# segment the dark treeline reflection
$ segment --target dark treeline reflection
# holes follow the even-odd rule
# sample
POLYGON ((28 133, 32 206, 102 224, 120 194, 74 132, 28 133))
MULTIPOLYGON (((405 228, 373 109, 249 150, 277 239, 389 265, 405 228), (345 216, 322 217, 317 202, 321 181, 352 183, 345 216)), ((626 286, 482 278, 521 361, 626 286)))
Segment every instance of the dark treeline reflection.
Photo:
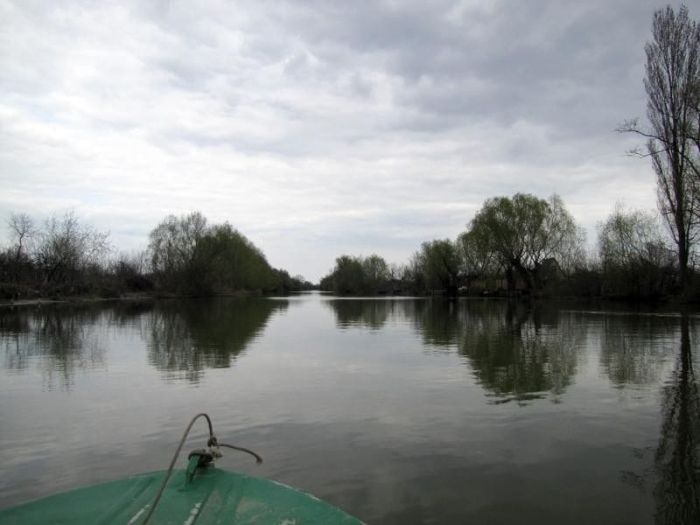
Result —
POLYGON ((377 330, 383 328, 390 316, 395 314, 400 306, 396 303, 404 301, 394 300, 373 300, 351 299, 334 299, 328 300, 323 302, 332 309, 336 317, 336 325, 340 328, 346 328, 357 326, 377 330))
POLYGON ((144 335, 148 343, 148 358, 150 363, 171 378, 183 378, 195 382, 200 380, 203 369, 231 367, 232 362, 263 329, 273 312, 288 308, 288 301, 251 298, 247 299, 213 299, 175 301, 159 304, 153 311, 144 326, 144 335))
POLYGON ((0 347, 4 368, 21 372, 35 369, 40 371, 47 387, 69 389, 73 388, 76 371, 102 367, 106 364, 107 344, 104 340, 111 326, 120 329, 130 326, 146 340, 148 362, 165 373, 168 378, 183 378, 197 382, 205 368, 228 367, 252 339, 262 331, 272 313, 287 308, 288 302, 258 298, 238 299, 222 298, 197 300, 154 302, 122 302, 110 304, 51 305, 33 308, 12 308, 0 309, 0 347))
POLYGON ((681 328, 675 366, 670 378, 662 389, 662 423, 659 441, 654 460, 656 479, 654 494, 657 503, 656 522, 662 524, 700 524, 700 398, 697 379, 694 368, 697 363, 697 356, 693 355, 688 317, 684 316, 680 320, 681 328))
POLYGON ((448 351, 456 351, 465 357, 477 380, 498 403, 511 401, 524 402, 553 395, 554 400, 567 388, 576 372, 577 350, 582 346, 585 335, 585 325, 554 308, 543 305, 534 306, 511 301, 471 300, 452 301, 439 299, 423 300, 341 300, 326 301, 335 313, 337 325, 342 328, 359 327, 376 330, 382 328, 390 319, 409 322, 421 336, 424 344, 432 349, 443 348, 448 351))
POLYGON ((645 315, 618 315, 609 313, 602 318, 600 362, 602 368, 612 383, 619 388, 631 385, 646 385, 658 382, 665 362, 675 352, 678 318, 673 316, 645 315))
POLYGON ((570 385, 575 374, 578 349, 582 346, 585 333, 582 324, 574 322, 570 316, 560 314, 557 310, 541 306, 530 306, 520 303, 501 301, 465 301, 457 303, 446 301, 427 301, 416 313, 415 322, 427 345, 456 345, 459 353, 465 357, 479 383, 499 403, 513 401, 520 403, 553 395, 554 401, 570 385))
POLYGON ((65 390, 72 387, 76 370, 95 368, 104 365, 104 349, 99 339, 99 330, 93 329, 103 313, 100 309, 87 305, 55 307, 51 306, 39 308, 11 308, 0 310, 0 345, 2 349, 6 368, 21 371, 34 367, 40 369, 49 390, 59 386, 65 390))

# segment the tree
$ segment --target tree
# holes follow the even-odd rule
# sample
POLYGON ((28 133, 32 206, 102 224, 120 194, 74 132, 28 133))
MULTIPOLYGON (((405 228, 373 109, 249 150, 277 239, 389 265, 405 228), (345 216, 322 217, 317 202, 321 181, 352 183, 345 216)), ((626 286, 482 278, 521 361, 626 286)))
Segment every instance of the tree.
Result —
POLYGON ((261 250, 242 234, 227 223, 209 226, 205 217, 198 211, 185 216, 177 217, 170 215, 151 232, 149 248, 152 266, 162 288, 197 295, 204 295, 241 290, 271 290, 279 287, 289 276, 272 269, 261 250))
POLYGON ((22 255, 26 255, 25 251, 27 243, 37 234, 34 222, 30 216, 24 213, 20 213, 18 214, 11 214, 8 223, 11 234, 14 238, 16 247, 15 252, 15 257, 18 261, 22 255))
POLYGON ((417 262, 428 289, 435 290, 441 290, 450 295, 455 295, 458 287, 459 263, 459 258, 455 244, 448 239, 443 239, 423 243, 416 257, 417 262))
POLYGON ((626 123, 621 127, 621 131, 636 133, 648 139, 646 155, 635 150, 637 154, 650 157, 657 177, 658 202, 660 211, 668 226, 676 246, 680 280, 682 286, 688 283, 688 260, 697 238, 697 227, 700 222, 700 165, 697 161, 700 144, 698 136, 700 85, 700 27, 697 22, 689 19, 687 7, 682 6, 677 14, 668 6, 654 13, 652 28, 652 41, 646 44, 646 73, 644 84, 647 97, 647 116, 650 126, 642 129, 635 120, 626 123))
POLYGON ((227 223, 210 227, 203 232, 195 247, 190 265, 186 269, 185 281, 194 292, 208 294, 218 291, 251 290, 262 290, 276 288, 276 280, 290 279, 286 272, 277 271, 277 275, 270 266, 261 250, 254 245, 247 237, 227 223))
POLYGON ((38 267, 43 272, 45 283, 64 284, 69 285, 76 283, 80 272, 85 271, 91 266, 98 266, 110 250, 107 232, 101 232, 89 225, 82 225, 74 212, 68 212, 62 217, 51 217, 47 219, 42 230, 38 235, 38 245, 34 256, 38 267))
POLYGON ((320 285, 323 290, 331 290, 341 294, 374 294, 388 291, 392 276, 389 266, 383 258, 374 254, 368 257, 343 255, 337 258, 335 268, 322 279, 320 285))
POLYGON ((110 266, 111 272, 119 285, 123 288, 142 292, 153 288, 153 281, 145 274, 149 265, 147 252, 143 250, 129 253, 122 252, 111 262, 110 266))
POLYGON ((539 288, 542 280, 543 267, 547 261, 560 261, 570 257, 572 250, 579 250, 580 234, 573 219, 564 207, 560 198, 554 195, 547 201, 528 194, 517 194, 512 197, 498 197, 487 200, 472 221, 470 232, 482 241, 482 248, 493 254, 504 269, 510 290, 514 290, 516 273, 520 276, 528 290, 539 288))
MULTIPOLYGON (((10 231, 12 245, 0 253, 0 281, 12 282, 16 285, 23 281, 30 280, 33 273, 33 264, 30 256, 31 244, 36 238, 37 231, 35 227, 34 222, 30 216, 23 213, 11 214, 7 221, 7 225, 10 231)), ((17 293, 17 289, 13 287, 9 293, 10 297, 17 293)))
POLYGON ((546 259, 554 259, 559 270, 568 274, 583 265, 585 260, 585 230, 577 226, 573 218, 566 209, 560 196, 553 194, 548 201, 549 208, 544 220, 544 224, 531 246, 532 254, 531 261, 537 266, 541 265, 546 259))
POLYGON ((197 245, 206 230, 206 218, 199 212, 193 212, 185 216, 177 217, 173 215, 169 215, 150 232, 149 251, 151 255, 152 269, 166 287, 173 287, 192 263, 197 245))
POLYGON ((365 285, 368 291, 376 293, 387 284, 391 277, 389 266, 383 258, 375 254, 373 254, 365 258, 362 263, 365 285))
POLYGON ((364 277, 364 272, 361 258, 347 255, 342 255, 336 259, 336 264, 334 269, 331 274, 331 285, 332 289, 339 293, 344 294, 358 293, 364 290, 365 286, 364 277))
POLYGON ((598 243, 600 260, 602 264, 605 292, 609 294, 641 297, 660 295, 666 289, 669 276, 672 271, 673 259, 661 233, 657 220, 653 215, 642 211, 626 211, 619 205, 604 223, 599 225, 598 243))
POLYGON ((619 204, 606 221, 599 225, 599 253, 603 265, 613 265, 625 267, 639 262, 659 265, 667 261, 667 249, 655 218, 649 213, 638 210, 626 211, 619 204))
POLYGON ((464 232, 457 237, 456 248, 459 259, 459 263, 460 275, 468 287, 477 279, 482 278, 495 270, 496 263, 494 253, 490 251, 489 246, 488 239, 484 237, 485 231, 483 230, 471 230, 464 232))

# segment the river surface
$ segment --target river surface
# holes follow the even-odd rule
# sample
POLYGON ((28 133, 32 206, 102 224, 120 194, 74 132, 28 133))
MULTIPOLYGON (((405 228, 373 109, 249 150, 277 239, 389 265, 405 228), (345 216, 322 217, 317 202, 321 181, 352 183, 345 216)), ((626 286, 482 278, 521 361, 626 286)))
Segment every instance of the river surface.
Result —
MULTIPOLYGON (((205 410, 212 416, 218 439, 254 449, 266 460, 258 467, 248 456, 229 451, 218 465, 283 482, 310 492, 370 523, 592 524, 700 523, 700 403, 697 380, 700 318, 695 314, 510 303, 496 300, 344 299, 314 293, 285 298, 227 299, 0 308, 0 508, 63 490, 166 467, 186 425, 194 414, 205 410)), ((185 450, 205 446, 205 424, 199 423, 185 450)))

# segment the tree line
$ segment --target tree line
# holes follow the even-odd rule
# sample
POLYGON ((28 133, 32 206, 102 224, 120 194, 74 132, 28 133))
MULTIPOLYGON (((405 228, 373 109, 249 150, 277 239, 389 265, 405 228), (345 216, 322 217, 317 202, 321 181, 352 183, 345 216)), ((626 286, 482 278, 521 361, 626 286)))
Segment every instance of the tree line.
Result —
POLYGON ((0 251, 0 299, 21 299, 86 295, 108 297, 116 297, 129 292, 186 295, 212 295, 251 291, 266 293, 283 293, 311 288, 311 284, 300 276, 291 277, 286 270, 273 268, 261 250, 244 235, 228 223, 212 224, 198 211, 180 217, 169 215, 150 232, 148 249, 134 254, 116 254, 109 240, 109 234, 81 221, 72 211, 61 215, 53 215, 41 223, 27 214, 12 214, 7 221, 11 236, 10 244, 0 251))
POLYGON ((469 224, 468 228, 454 239, 437 239, 423 243, 406 264, 390 265, 379 254, 366 257, 344 255, 336 259, 335 268, 320 281, 321 288, 343 294, 390 294, 401 293, 458 295, 555 295, 628 298, 659 298, 683 291, 672 244, 662 230, 659 219, 651 213, 617 207, 598 227, 598 244, 593 252, 587 251, 584 231, 580 228, 557 195, 545 200, 529 194, 519 194, 509 197, 497 197, 486 200, 469 224))

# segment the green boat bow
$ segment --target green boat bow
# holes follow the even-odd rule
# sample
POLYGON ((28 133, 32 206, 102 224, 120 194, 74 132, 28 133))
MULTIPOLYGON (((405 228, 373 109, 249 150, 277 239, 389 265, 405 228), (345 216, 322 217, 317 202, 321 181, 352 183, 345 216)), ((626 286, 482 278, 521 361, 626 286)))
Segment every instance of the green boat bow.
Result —
POLYGON ((84 524, 89 525, 117 525, 175 524, 180 525, 240 524, 279 525, 324 524, 355 525, 362 522, 314 496, 276 482, 215 468, 213 462, 221 456, 221 447, 237 450, 250 454, 261 464, 262 458, 250 449, 218 442, 214 435, 212 421, 206 413, 199 413, 191 420, 183 435, 167 470, 139 475, 58 494, 0 511, 0 523, 4 525, 84 524), (209 432, 208 448, 196 450, 189 454, 187 469, 175 471, 174 466, 193 424, 199 417, 207 420, 209 432))
MULTIPOLYGON (((359 520, 313 496, 276 482, 211 467, 199 469, 193 480, 188 483, 186 470, 178 470, 173 473, 149 522, 155 524, 199 525, 219 524, 254 524, 297 525, 316 523, 321 524, 360 524, 359 520)), ((0 523, 5 525, 62 524, 103 524, 140 525, 147 516, 166 471, 149 473, 58 494, 15 507, 0 511, 0 523)))

